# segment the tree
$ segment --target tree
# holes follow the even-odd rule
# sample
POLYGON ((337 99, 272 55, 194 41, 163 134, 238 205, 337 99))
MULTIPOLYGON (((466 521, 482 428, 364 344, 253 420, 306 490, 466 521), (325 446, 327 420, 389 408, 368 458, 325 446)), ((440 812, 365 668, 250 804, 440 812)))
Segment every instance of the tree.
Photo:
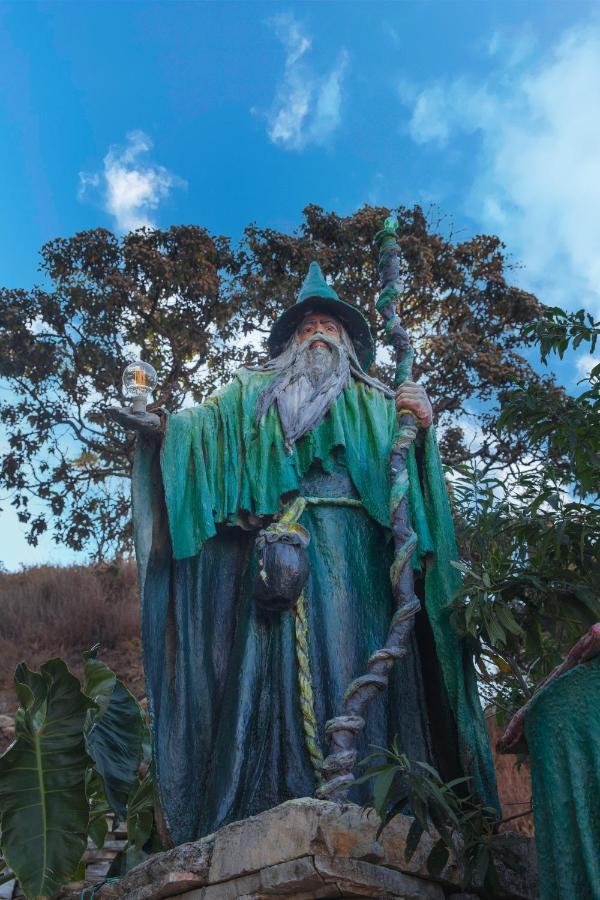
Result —
POLYGON ((77 550, 87 546, 99 558, 129 547, 129 498, 124 480, 130 472, 131 442, 106 416, 106 407, 120 402, 120 375, 137 351, 151 360, 160 378, 158 401, 175 410, 190 393, 197 401, 215 384, 221 367, 220 345, 231 347, 234 325, 230 295, 222 289, 222 281, 233 276, 233 259, 227 239, 210 237, 203 228, 178 227, 162 231, 139 231, 119 239, 103 228, 50 242, 42 248, 41 269, 52 289, 3 290, 0 295, 0 373, 9 387, 8 397, 0 406, 0 419, 6 428, 9 451, 3 456, 0 483, 10 494, 20 520, 28 526, 28 539, 33 545, 52 520, 55 540, 77 550), (34 499, 42 500, 46 508, 30 510, 34 499))
MULTIPOLYGON (((164 231, 143 229, 119 239, 102 228, 46 243, 41 252, 41 269, 48 286, 0 292, 0 373, 9 389, 0 408, 0 420, 6 429, 8 446, 0 472, 0 483, 27 529, 31 544, 52 524, 55 540, 75 549, 88 548, 97 559, 129 549, 128 494, 124 480, 129 471, 132 443, 104 416, 106 407, 119 401, 120 375, 135 347, 155 366, 160 381, 155 401, 174 411, 185 402, 198 402, 243 363, 254 360, 260 353, 254 334, 265 337, 279 312, 292 302, 311 259, 317 259, 345 298, 361 307, 383 346, 380 320, 374 308, 379 285, 373 239, 390 210, 366 206, 346 218, 309 205, 300 228, 292 235, 249 224, 238 247, 195 226, 177 226, 164 231)), ((460 422, 474 404, 492 404, 514 377, 535 382, 535 373, 518 352, 524 344, 519 327, 539 316, 540 306, 535 297, 508 284, 509 267, 501 240, 484 234, 462 242, 441 233, 441 223, 429 223, 419 207, 397 209, 405 294, 401 312, 418 349, 415 373, 427 386, 442 427, 442 447, 448 461, 460 462, 474 454, 466 445, 460 422)), ((492 412, 484 413, 484 442, 475 452, 488 461, 517 459, 525 447, 494 435, 492 412)), ((378 360, 378 375, 391 378, 384 352, 378 360)))
MULTIPOLYGON (((476 462, 459 468, 452 485, 464 579, 462 589, 454 604, 454 621, 461 632, 470 638, 479 664, 482 692, 489 704, 495 706, 501 720, 506 721, 592 624, 600 620, 600 545, 597 538, 600 533, 600 363, 583 380, 584 390, 576 397, 539 384, 516 383, 504 393, 498 429, 512 436, 517 432, 531 449, 531 457, 519 466, 499 473, 484 472, 476 462)), ((544 363, 553 352, 562 357, 568 349, 586 343, 593 353, 600 331, 600 324, 582 310, 571 314, 554 307, 525 327, 525 338, 534 337, 544 363)))

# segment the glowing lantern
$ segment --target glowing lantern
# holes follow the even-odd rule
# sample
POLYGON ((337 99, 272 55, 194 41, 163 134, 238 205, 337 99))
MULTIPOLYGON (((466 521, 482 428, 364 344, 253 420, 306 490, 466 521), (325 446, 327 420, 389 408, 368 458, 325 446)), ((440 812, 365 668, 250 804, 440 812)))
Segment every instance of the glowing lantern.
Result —
POLYGON ((133 412, 144 412, 149 398, 156 386, 157 382, 157 374, 154 368, 146 362, 139 360, 126 367, 123 374, 123 391, 126 397, 132 399, 132 404, 131 408, 133 412))

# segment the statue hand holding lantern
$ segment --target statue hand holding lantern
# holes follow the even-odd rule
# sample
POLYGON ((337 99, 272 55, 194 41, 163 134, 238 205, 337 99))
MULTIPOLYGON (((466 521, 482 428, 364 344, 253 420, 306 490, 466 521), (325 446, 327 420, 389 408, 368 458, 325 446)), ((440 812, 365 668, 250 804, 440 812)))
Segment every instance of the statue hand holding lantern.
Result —
POLYGON ((157 414, 146 411, 148 399, 156 387, 157 381, 157 375, 155 369, 147 362, 139 360, 128 365, 124 371, 122 381, 124 395, 132 401, 130 405, 121 407, 113 407, 108 410, 110 416, 127 430, 149 434, 159 434, 162 429, 161 419, 157 414))

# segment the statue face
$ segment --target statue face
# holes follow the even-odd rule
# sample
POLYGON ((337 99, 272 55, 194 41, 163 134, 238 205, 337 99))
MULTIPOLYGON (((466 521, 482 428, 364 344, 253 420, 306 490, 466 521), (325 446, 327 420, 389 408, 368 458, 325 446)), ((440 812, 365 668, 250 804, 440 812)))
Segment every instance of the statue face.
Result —
MULTIPOLYGON (((315 312, 316 313, 309 313, 304 319, 298 329, 298 340, 301 342, 308 340, 314 335, 319 332, 326 334, 334 340, 339 341, 341 332, 339 321, 334 317, 328 314, 315 312)), ((323 341, 316 339, 311 344, 311 349, 320 347, 329 349, 327 344, 323 341)))

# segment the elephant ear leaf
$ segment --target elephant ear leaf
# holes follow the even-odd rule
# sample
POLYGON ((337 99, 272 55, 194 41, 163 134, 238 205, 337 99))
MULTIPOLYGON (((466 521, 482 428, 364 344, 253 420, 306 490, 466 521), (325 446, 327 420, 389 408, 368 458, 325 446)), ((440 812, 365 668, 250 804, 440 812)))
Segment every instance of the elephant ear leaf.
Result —
POLYGON ((21 705, 16 715, 15 740, 0 758, 0 820, 2 852, 6 863, 17 877, 25 896, 39 898, 52 896, 72 877, 85 850, 89 811, 85 787, 85 773, 90 763, 83 737, 84 720, 93 702, 81 692, 79 681, 70 673, 64 661, 55 658, 43 665, 38 675, 21 663, 15 672, 15 685, 21 705))
POLYGON ((119 819, 125 819, 127 815, 127 801, 132 788, 135 783, 142 758, 145 729, 144 713, 136 700, 110 668, 95 657, 95 649, 86 654, 84 691, 94 702, 97 708, 89 712, 85 728, 86 747, 95 764, 96 769, 103 778, 106 799, 119 819))

